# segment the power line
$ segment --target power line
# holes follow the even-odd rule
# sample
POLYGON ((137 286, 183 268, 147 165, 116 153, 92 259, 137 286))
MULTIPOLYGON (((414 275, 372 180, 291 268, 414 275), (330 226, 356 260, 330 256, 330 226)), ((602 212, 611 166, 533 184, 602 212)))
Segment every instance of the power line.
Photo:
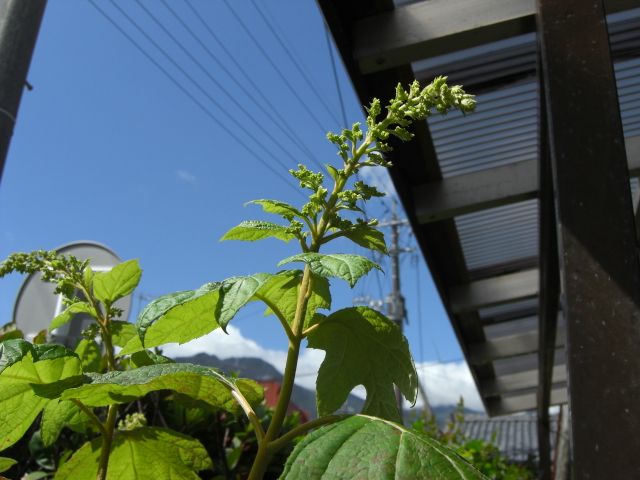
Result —
POLYGON ((300 195, 304 196, 296 186, 286 177, 272 167, 266 162, 249 146, 239 138, 235 132, 228 127, 222 122, 190 92, 169 72, 154 58, 109 15, 95 3, 95 0, 89 0, 89 3, 131 43, 133 44, 136 49, 152 63, 180 90, 202 110, 203 112, 232 138, 243 147, 258 161, 266 168, 283 181, 300 195))
MULTIPOLYGON (((275 138, 256 120, 252 114, 248 112, 244 106, 239 102, 236 99, 210 72, 169 30, 140 0, 135 0, 139 6, 165 33, 198 67, 226 96, 249 120, 254 126, 264 134, 285 154, 295 163, 297 163, 295 157, 275 138)), ((282 163, 279 164, 287 170, 287 166, 282 163)))
POLYGON ((242 19, 232 7, 227 0, 223 0, 224 3, 241 26, 244 31, 251 39, 256 47, 272 67, 279 76, 283 82, 309 115, 322 132, 324 134, 329 130, 324 127, 318 118, 294 88, 286 77, 267 53, 262 46, 251 32, 242 19))
POLYGON ((340 123, 339 122, 334 113, 329 107, 322 96, 316 88, 312 80, 307 75, 301 67, 299 62, 295 57, 282 38, 273 26, 260 7, 254 0, 251 0, 254 6, 265 23, 297 70, 303 77, 311 89, 325 109, 336 123, 340 123))
POLYGON ((192 84, 216 106, 235 126, 252 140, 260 147, 275 161, 286 170, 289 168, 276 156, 269 150, 248 130, 233 116, 229 114, 215 98, 198 82, 177 63, 142 27, 122 8, 114 0, 110 0, 113 6, 168 60, 186 77, 190 80, 192 84))
MULTIPOLYGON (((321 168, 322 166, 315 158, 310 149, 301 141, 285 118, 279 112, 279 111, 251 78, 251 77, 215 33, 201 15, 190 2, 189 0, 184 0, 188 7, 217 44, 225 53, 253 89, 267 106, 267 109, 252 95, 248 89, 244 88, 243 89, 247 95, 258 107, 287 137, 304 154, 313 162, 321 168)), ((162 0, 163 4, 173 15, 191 34, 201 46, 217 64, 240 87, 240 83, 231 71, 223 63, 176 13, 165 0, 162 0)))

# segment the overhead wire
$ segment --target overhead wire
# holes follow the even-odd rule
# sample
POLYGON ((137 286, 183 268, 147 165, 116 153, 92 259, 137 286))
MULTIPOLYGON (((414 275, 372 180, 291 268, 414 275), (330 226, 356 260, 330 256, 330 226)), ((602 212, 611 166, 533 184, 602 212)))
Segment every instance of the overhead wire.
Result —
POLYGON ((286 44, 286 43, 274 27, 272 23, 267 17, 260 6, 255 0, 251 0, 256 10, 280 45, 294 66, 307 83, 308 86, 313 92, 331 118, 337 123, 339 122, 334 113, 329 107, 322 95, 319 92, 312 81, 301 66, 299 61, 286 44))
POLYGON ((288 131, 291 136, 289 138, 311 159, 316 159, 311 151, 298 137, 289 123, 280 113, 280 109, 276 107, 256 84, 241 64, 236 60, 234 56, 220 39, 198 11, 191 3, 190 0, 184 0, 187 6, 220 48, 222 49, 244 78, 253 88, 258 95, 271 110, 276 118, 280 121, 280 125, 288 131))
MULTIPOLYGON (((115 28, 146 58, 157 68, 184 94, 201 109, 206 116, 207 116, 247 151, 260 163, 300 195, 304 196, 293 182, 271 166, 252 148, 245 142, 231 129, 218 118, 196 97, 183 85, 163 66, 150 54, 105 11, 93 0, 89 0, 89 4, 95 9, 115 28)), ((188 76, 183 70, 183 75, 188 76)), ((177 68, 181 70, 179 66, 177 68)))
POLYGON ((269 150, 248 130, 232 115, 228 113, 216 99, 196 80, 177 63, 170 54, 151 37, 128 13, 113 0, 109 1, 136 29, 141 34, 177 69, 205 96, 241 131, 245 134, 259 146, 275 161, 287 171, 288 168, 280 159, 269 150))
POLYGON ((219 47, 223 49, 229 58, 243 75, 246 80, 260 96, 262 100, 270 108, 265 108, 262 102, 259 101, 249 89, 242 85, 237 77, 218 57, 166 0, 161 0, 164 6, 201 47, 220 69, 224 71, 231 79, 258 108, 280 131, 294 145, 311 161, 321 168, 323 167, 315 158, 313 154, 309 149, 299 138, 293 131, 291 127, 279 113, 277 108, 272 104, 233 56, 222 42, 191 4, 186 0, 185 2, 189 8, 207 30, 219 47))
POLYGON ((223 0, 223 2, 231 12, 234 17, 248 37, 250 38, 256 47, 278 75, 283 82, 314 122, 324 134, 329 130, 324 127, 316 115, 296 90, 264 49, 240 16, 230 4, 227 0, 223 0))
MULTIPOLYGON (((200 69, 222 92, 247 118, 254 126, 271 140, 282 152, 293 160, 294 164, 297 163, 295 157, 255 119, 254 115, 247 111, 245 107, 239 102, 236 99, 210 72, 169 30, 140 0, 135 0, 139 6, 152 20, 182 51, 186 55, 197 65, 200 69)), ((284 168, 289 169, 286 165, 280 161, 277 162, 284 168)))

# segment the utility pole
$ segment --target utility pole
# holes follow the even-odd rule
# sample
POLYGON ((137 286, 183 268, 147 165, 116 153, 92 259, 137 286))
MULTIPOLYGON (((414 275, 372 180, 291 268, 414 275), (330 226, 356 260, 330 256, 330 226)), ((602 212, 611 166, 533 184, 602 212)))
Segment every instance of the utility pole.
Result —
MULTIPOLYGON (((381 300, 374 300, 368 296, 355 298, 353 303, 363 303, 375 309, 381 309, 386 305, 386 313, 389 319, 395 322, 402 332, 407 317, 404 297, 401 292, 400 269, 400 254, 413 252, 412 248, 400 247, 400 227, 409 225, 408 220, 398 218, 397 211, 397 201, 392 199, 391 220, 379 223, 379 227, 390 227, 391 231, 391 242, 389 250, 389 255, 391 264, 392 280, 392 286, 390 294, 385 299, 383 303, 381 300)), ((424 409, 428 416, 432 415, 426 392, 418 380, 420 393, 423 398, 424 404, 424 409)), ((401 392, 397 386, 395 389, 397 404, 402 419, 403 413, 403 397, 401 392)))
POLYGON ((46 4, 46 0, 0 0, 0 182, 14 127, 24 86, 28 86, 26 78, 46 4))

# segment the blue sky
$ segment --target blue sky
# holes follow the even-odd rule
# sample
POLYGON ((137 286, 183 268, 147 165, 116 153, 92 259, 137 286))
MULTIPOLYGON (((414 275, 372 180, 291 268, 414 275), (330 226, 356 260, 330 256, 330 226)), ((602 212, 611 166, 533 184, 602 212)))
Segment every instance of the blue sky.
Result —
MULTIPOLYGON (((145 273, 138 292, 150 297, 237 275, 276 270, 278 260, 295 253, 295 246, 269 240, 255 244, 217 241, 227 230, 243 220, 267 218, 255 207, 242 205, 252 199, 273 198, 299 204, 303 198, 258 160, 257 156, 283 175, 299 161, 310 165, 305 149, 322 163, 337 161, 334 148, 324 139, 324 130, 342 128, 342 113, 330 61, 322 19, 313 0, 284 0, 260 3, 263 12, 298 60, 300 67, 312 81, 312 89, 284 51, 250 0, 228 2, 271 60, 266 59, 223 1, 190 0, 194 7, 273 106, 262 106, 272 115, 265 115, 252 101, 260 98, 183 0, 170 0, 170 5, 222 64, 238 78, 239 86, 190 35, 160 1, 142 2, 207 71, 203 72, 134 1, 117 2, 181 67, 176 69, 109 1, 96 0, 97 4, 196 99, 200 106, 187 96, 86 0, 49 1, 28 78, 35 90, 25 91, 0 190, 0 257, 16 251, 55 247, 77 240, 94 240, 112 247, 122 259, 139 258, 145 273), (299 148, 273 124, 276 114, 283 117, 304 148, 299 148), (183 75, 184 70, 200 87, 183 75), (212 78, 228 92, 228 97, 212 78)), ((409 254, 402 260, 403 282, 410 322, 406 331, 417 362, 460 361, 461 353, 422 260, 414 262, 409 254), (420 309, 423 317, 418 319, 417 274, 422 292, 420 309)), ((240 313, 234 324, 244 338, 274 352, 286 349, 286 341, 274 320, 263 317, 255 304, 240 313)), ((353 290, 334 280, 334 308, 350 306, 354 295, 380 296, 389 292, 390 275, 376 277, 372 275, 353 290)), ((362 120, 361 108, 339 60, 338 75, 348 122, 362 120)), ((14 276, 0 280, 0 318, 9 322, 21 277, 14 276)), ((376 201, 368 206, 368 215, 385 218, 389 206, 376 201)), ((346 253, 365 253, 345 242, 335 247, 346 253)), ((403 233, 403 245, 414 245, 408 233, 403 233)), ((381 171, 379 183, 388 183, 381 171)), ((134 314, 141 303, 135 299, 134 314)))

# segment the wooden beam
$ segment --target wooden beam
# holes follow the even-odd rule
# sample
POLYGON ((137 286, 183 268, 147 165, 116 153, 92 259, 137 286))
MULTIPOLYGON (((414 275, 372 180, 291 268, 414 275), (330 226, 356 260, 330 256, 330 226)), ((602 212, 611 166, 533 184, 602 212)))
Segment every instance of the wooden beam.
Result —
MULTIPOLYGON (((537 388, 538 384, 539 369, 534 369, 506 375, 497 376, 496 378, 484 381, 479 385, 480 396, 487 397, 508 394, 524 390, 529 390, 537 388)), ((552 384, 566 382, 567 379, 566 366, 563 364, 553 366, 552 373, 552 384)))
MULTIPOLYGON (((524 333, 500 337, 496 339, 486 340, 485 342, 469 346, 469 363, 473 365, 480 365, 492 362, 498 359, 511 357, 538 352, 539 333, 536 330, 524 333)), ((554 344, 556 348, 565 345, 565 332, 563 328, 557 332, 554 344)))
MULTIPOLYGON (((473 212, 535 198, 538 194, 538 161, 533 160, 520 162, 444 179, 419 185, 413 188, 416 218, 421 224, 438 221, 473 212)), ((625 142, 630 176, 640 176, 640 136, 626 138, 625 142)))
POLYGON ((579 0, 537 0, 542 61, 558 226, 560 267, 567 333, 567 358, 571 405, 572 473, 575 478, 588 479, 617 478, 640 478, 640 459, 636 441, 626 442, 620 439, 636 438, 640 427, 640 355, 640 273, 624 139, 604 8, 602 0, 587 2, 579 0), (593 415, 605 407, 606 415, 593 415))
MULTIPOLYGON (((524 394, 519 394, 511 396, 503 396, 485 400, 488 415, 495 416, 506 415, 535 409, 537 405, 537 393, 534 391, 524 394)), ((557 405, 567 403, 568 398, 566 385, 559 383, 551 390, 550 401, 551 405, 557 405)))
POLYGON ((538 279, 538 269, 536 268, 475 281, 465 285, 460 285, 452 288, 450 292, 450 305, 453 313, 460 313, 472 311, 482 308, 537 296, 539 290, 538 279))
MULTIPOLYGON (((356 21, 353 27, 354 41, 353 54, 361 72, 366 74, 409 64, 415 61, 508 38, 535 30, 535 2, 531 0, 485 0, 481 1, 467 0, 427 0, 398 7, 391 11, 363 18, 356 21)), ((637 7, 637 0, 609 0, 606 5, 609 13, 637 7)))

